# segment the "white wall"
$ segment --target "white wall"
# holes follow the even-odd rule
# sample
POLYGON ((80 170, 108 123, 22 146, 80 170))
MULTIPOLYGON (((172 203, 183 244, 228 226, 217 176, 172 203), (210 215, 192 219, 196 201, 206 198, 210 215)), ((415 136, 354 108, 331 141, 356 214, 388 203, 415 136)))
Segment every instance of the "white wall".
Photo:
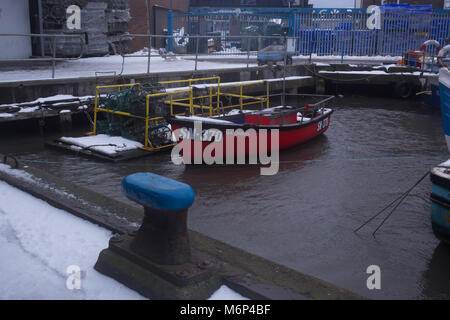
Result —
MULTIPOLYGON (((28 0, 0 0, 0 33, 10 34, 11 33, 30 33, 30 24, 28 0)), ((32 53, 31 48, 31 42, 30 37, 0 37, 0 59, 26 58, 30 57, 32 53)))

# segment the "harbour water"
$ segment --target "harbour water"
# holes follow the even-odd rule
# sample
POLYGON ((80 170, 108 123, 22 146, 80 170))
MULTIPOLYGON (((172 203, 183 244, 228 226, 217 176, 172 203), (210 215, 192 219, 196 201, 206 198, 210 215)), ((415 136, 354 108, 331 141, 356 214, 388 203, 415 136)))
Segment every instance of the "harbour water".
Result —
MULTIPOLYGON (((440 113, 416 101, 408 101, 371 97, 350 97, 335 101, 330 128, 325 135, 298 147, 282 152, 280 156, 280 172, 274 176, 260 176, 259 166, 176 166, 170 162, 170 154, 159 154, 130 162, 113 164, 66 154, 44 148, 43 139, 38 132, 17 133, 7 130, 0 131, 0 152, 13 154, 26 163, 43 169, 71 182, 132 204, 121 193, 120 184, 122 177, 137 172, 148 171, 176 179, 191 185, 196 193, 196 201, 189 214, 189 227, 217 239, 371 298, 397 299, 402 298, 450 298, 450 249, 440 244, 432 233, 430 220, 429 179, 421 183, 395 212, 373 238, 372 233, 388 212, 372 222, 356 234, 352 231, 411 187, 428 170, 449 158, 442 127, 440 113), (366 270, 369 265, 378 265, 381 269, 381 290, 369 290, 366 285, 367 276, 366 270)), ((74 136, 88 130, 86 126, 68 134, 74 136)), ((58 133, 49 131, 44 138, 58 137, 58 133)))

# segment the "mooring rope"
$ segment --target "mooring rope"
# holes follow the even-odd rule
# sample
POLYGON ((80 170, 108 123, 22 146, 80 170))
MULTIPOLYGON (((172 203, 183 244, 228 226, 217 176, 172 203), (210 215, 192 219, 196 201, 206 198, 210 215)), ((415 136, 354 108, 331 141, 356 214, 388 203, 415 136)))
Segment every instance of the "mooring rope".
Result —
POLYGON ((376 233, 392 215, 399 206, 403 203, 404 199, 408 196, 411 191, 417 187, 430 173, 430 171, 427 171, 416 183, 399 197, 397 198, 378 212, 368 220, 356 229, 353 231, 356 233, 361 229, 380 215, 390 207, 396 203, 398 200, 398 202, 391 211, 383 220, 380 225, 376 228, 372 234, 374 238, 376 233))

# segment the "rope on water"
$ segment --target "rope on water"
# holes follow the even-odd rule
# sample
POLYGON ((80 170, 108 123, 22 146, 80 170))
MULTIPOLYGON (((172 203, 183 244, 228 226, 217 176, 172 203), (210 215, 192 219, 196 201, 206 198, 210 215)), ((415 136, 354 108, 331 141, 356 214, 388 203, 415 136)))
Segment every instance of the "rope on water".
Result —
POLYGON ((383 220, 381 223, 375 230, 372 234, 374 238, 376 233, 392 215, 395 211, 403 202, 405 198, 409 195, 411 191, 417 187, 430 173, 430 171, 427 171, 416 183, 399 197, 397 198, 382 209, 356 229, 353 231, 356 233, 361 229, 380 215, 390 207, 396 203, 398 200, 398 202, 390 212, 383 220))

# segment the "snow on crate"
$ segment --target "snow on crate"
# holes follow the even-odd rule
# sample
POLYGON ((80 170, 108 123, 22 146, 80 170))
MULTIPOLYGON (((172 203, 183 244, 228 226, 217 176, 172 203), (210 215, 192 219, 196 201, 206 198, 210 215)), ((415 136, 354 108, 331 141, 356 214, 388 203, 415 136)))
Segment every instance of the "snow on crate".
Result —
POLYGON ((88 149, 92 150, 106 154, 111 155, 118 154, 116 153, 137 149, 144 146, 141 143, 118 136, 109 136, 104 134, 100 134, 95 136, 89 136, 76 138, 70 137, 61 137, 59 140, 63 142, 68 143, 80 148, 84 149, 88 149))

